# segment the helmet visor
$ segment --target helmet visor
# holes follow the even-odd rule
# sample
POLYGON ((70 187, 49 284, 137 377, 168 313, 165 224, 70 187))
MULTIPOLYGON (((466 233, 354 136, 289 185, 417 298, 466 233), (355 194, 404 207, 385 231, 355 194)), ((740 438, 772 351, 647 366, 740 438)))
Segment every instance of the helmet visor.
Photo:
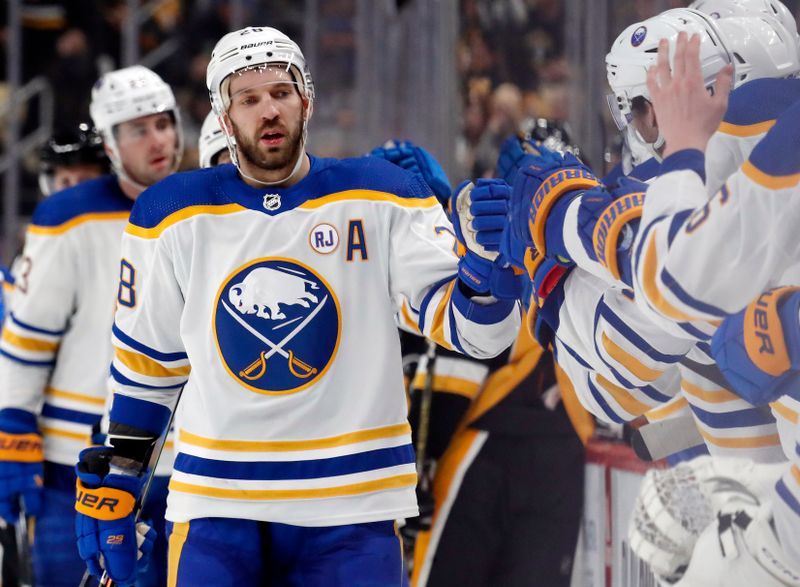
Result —
POLYGON ((227 77, 222 84, 222 95, 228 109, 232 103, 246 99, 247 94, 270 85, 271 91, 279 93, 285 91, 291 93, 297 92, 300 96, 304 96, 304 89, 296 73, 296 69, 289 64, 279 63, 270 63, 251 66, 238 70, 227 77))

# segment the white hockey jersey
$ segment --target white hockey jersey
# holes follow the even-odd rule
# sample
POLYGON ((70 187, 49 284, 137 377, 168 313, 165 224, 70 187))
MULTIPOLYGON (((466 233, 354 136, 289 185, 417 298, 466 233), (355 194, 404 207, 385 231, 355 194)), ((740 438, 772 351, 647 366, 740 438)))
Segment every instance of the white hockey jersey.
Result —
POLYGON ((773 79, 765 78, 751 81, 735 89, 730 95, 728 107, 718 131, 712 136, 706 149, 706 185, 708 196, 714 196, 726 181, 747 159, 752 150, 774 124, 778 116, 800 99, 800 79, 773 79))
POLYGON ((19 408, 39 414, 46 461, 71 466, 77 461, 79 451, 88 445, 92 426, 101 418, 108 391, 108 382, 112 351, 109 341, 117 292, 120 240, 133 202, 122 193, 115 177, 105 176, 58 193, 38 205, 27 233, 23 254, 16 270, 16 283, 0 344, 0 408, 19 408))
POLYGON ((561 287, 549 295, 563 296, 560 306, 554 344, 559 364, 569 376, 583 405, 597 417, 607 422, 620 423, 645 414, 651 421, 691 413, 711 454, 722 456, 746 456, 758 462, 773 462, 785 460, 779 439, 776 423, 768 408, 752 406, 727 389, 727 383, 712 360, 707 343, 698 342, 689 336, 677 337, 669 334, 650 321, 635 303, 631 292, 617 287, 608 287, 604 281, 580 269, 574 269, 561 287))
POLYGON ((380 159, 366 158, 339 161, 313 158, 310 174, 293 187, 257 189, 244 184, 231 164, 173 176, 144 192, 137 202, 123 240, 124 269, 114 332, 115 395, 111 421, 151 431, 163 424, 165 411, 183 385, 176 458, 166 517, 176 523, 202 517, 232 517, 311 526, 336 525, 406 517, 416 515, 414 452, 411 444, 395 316, 399 311, 414 317, 420 331, 444 346, 479 357, 495 356, 514 341, 521 317, 517 303, 467 299, 456 280, 457 262, 450 240, 437 237, 436 226, 450 226, 438 202, 420 179, 380 159))
MULTIPOLYGON (((688 324, 703 324, 712 331, 719 320, 742 309, 761 292, 778 285, 800 284, 800 248, 796 228, 800 219, 800 206, 797 198, 800 185, 800 101, 783 113, 749 155, 748 160, 724 184, 718 193, 709 201, 701 178, 695 171, 679 170, 666 173, 655 182, 648 192, 640 233, 635 247, 634 262, 637 299, 644 311, 661 324, 684 327, 688 324)), ((796 433, 800 403, 786 395, 772 405, 786 456, 793 462, 791 469, 776 486, 775 518, 782 545, 793 555, 800 558, 800 465, 796 433)))

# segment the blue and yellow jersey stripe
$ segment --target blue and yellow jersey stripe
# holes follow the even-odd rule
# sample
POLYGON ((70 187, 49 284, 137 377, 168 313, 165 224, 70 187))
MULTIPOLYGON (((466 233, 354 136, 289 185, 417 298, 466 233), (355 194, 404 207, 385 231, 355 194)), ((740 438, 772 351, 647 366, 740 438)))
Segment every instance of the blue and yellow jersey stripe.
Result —
POLYGON ((179 450, 169 490, 194 495, 236 500, 274 500, 317 499, 358 495, 391 489, 412 488, 416 483, 415 458, 410 439, 411 431, 407 421, 395 424, 349 432, 327 437, 294 440, 286 439, 257 440, 208 438, 183 428, 179 433, 179 450))
POLYGON ((55 226, 44 226, 33 224, 29 225, 28 230, 29 234, 49 236, 61 235, 71 230, 87 223, 116 221, 118 222, 127 221, 130 212, 124 211, 117 211, 115 212, 99 212, 82 214, 60 224, 55 226))
POLYGON ((19 319, 15 314, 11 312, 0 337, 0 354, 19 363, 32 366, 52 366, 64 331, 38 327, 19 319))

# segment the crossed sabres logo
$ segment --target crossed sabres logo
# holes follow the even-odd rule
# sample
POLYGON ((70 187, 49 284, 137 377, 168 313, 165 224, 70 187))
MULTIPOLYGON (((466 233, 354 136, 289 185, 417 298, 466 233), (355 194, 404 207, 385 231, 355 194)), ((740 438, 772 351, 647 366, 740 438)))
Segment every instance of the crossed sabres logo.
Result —
POLYGON ((278 258, 263 258, 248 263, 230 274, 218 292, 214 323, 214 330, 220 355, 228 373, 242 385, 256 392, 268 394, 289 394, 305 389, 321 377, 332 362, 339 344, 341 324, 338 300, 327 282, 310 268, 290 259, 278 258))

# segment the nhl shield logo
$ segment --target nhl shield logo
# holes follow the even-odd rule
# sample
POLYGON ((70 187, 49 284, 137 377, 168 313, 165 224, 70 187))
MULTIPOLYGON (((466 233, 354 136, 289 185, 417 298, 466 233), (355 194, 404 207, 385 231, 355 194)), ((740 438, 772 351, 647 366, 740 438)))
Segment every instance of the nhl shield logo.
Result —
POLYGON ((281 258, 262 258, 248 263, 230 274, 218 291, 213 326, 220 356, 227 371, 238 383, 255 392, 266 394, 289 394, 307 388, 322 377, 335 357, 341 334, 340 304, 333 291, 324 279, 308 267, 293 260, 281 258))
POLYGON ((263 198, 263 207, 269 211, 273 211, 279 209, 281 205, 281 198, 279 194, 265 194, 263 198))

